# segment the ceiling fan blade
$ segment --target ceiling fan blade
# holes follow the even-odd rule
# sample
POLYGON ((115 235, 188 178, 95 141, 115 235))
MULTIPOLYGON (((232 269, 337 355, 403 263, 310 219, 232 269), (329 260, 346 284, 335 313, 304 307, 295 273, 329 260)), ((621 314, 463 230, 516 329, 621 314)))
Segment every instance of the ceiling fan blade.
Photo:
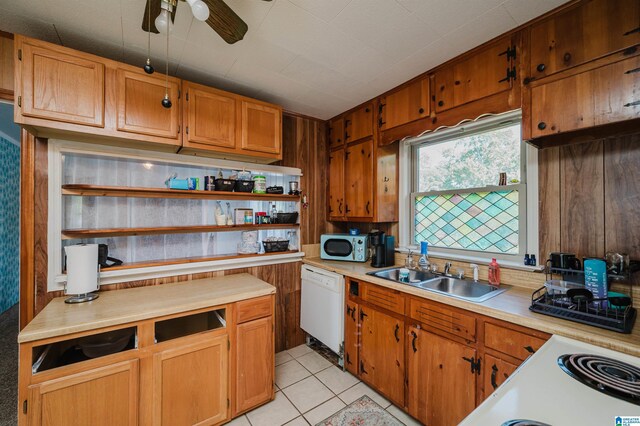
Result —
MULTIPOLYGON (((150 32, 157 34, 159 33, 155 25, 155 21, 156 17, 160 14, 161 8, 161 0, 148 0, 146 3, 145 9, 142 21, 142 28, 145 32, 149 31, 149 27, 148 25, 149 19, 148 15, 149 11, 149 5, 151 8, 150 25, 150 32)), ((177 6, 172 9, 171 18, 172 22, 175 22, 175 17, 177 6)))
POLYGON ((209 17, 206 21, 208 25, 220 35, 227 43, 232 44, 240 40, 242 40, 248 29, 247 25, 223 0, 202 0, 208 5, 210 12, 209 17))

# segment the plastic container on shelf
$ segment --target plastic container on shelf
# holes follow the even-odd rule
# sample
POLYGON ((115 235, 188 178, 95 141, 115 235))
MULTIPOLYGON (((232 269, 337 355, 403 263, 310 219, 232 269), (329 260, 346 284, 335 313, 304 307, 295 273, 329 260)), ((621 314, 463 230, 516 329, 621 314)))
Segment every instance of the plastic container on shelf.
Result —
POLYGON ((267 189, 266 184, 266 177, 262 175, 256 175, 253 180, 254 182, 253 192, 259 194, 265 194, 267 189))

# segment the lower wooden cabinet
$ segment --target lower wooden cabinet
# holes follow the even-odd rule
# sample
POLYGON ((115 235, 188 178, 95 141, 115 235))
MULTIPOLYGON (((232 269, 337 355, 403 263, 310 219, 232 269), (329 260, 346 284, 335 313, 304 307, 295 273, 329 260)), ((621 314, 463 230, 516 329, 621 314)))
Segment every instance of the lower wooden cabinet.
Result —
POLYGON ((437 302, 413 296, 370 283, 346 277, 347 289, 345 318, 345 368, 371 386, 419 421, 430 426, 446 426, 458 424, 485 398, 489 395, 529 356, 544 344, 550 335, 437 302))
POLYGON ((353 302, 354 301, 347 300, 345 304, 346 306, 344 352, 344 363, 346 370, 355 375, 358 375, 359 363, 359 339, 361 326, 358 320, 359 311, 358 308, 358 304, 353 302))
POLYGON ((53 426, 74 425, 110 426, 115 425, 138 425, 138 360, 130 360, 111 365, 93 369, 43 382, 28 388, 28 402, 23 403, 22 409, 28 413, 28 424, 53 426))
POLYGON ((408 392, 407 405, 409 413, 423 423, 432 426, 445 426, 457 424, 476 407, 477 354, 474 348, 462 344, 412 326, 407 335, 407 380, 408 392))
POLYGON ((484 360, 483 379, 484 397, 485 399, 495 391, 517 368, 519 366, 491 355, 486 354, 484 360))
POLYGON ((374 309, 366 307, 360 307, 359 313, 361 322, 361 333, 359 361, 359 371, 361 379, 370 384, 398 405, 404 406, 404 322, 374 309))
POLYGON ((235 415, 246 411, 272 399, 274 391, 274 354, 273 321, 272 316, 242 323, 237 326, 236 360, 237 364, 235 382, 235 415))
POLYGON ((153 425, 185 426, 200 424, 205 425, 216 424, 227 419, 228 397, 228 336, 224 334, 212 338, 203 337, 200 342, 171 348, 155 354, 153 361, 153 425))

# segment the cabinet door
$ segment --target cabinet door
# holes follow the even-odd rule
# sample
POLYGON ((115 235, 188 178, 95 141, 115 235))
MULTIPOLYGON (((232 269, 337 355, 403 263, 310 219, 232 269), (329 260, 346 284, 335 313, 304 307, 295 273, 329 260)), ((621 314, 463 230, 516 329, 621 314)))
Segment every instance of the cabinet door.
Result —
POLYGON ((514 80, 509 73, 514 72, 514 66, 511 58, 515 49, 511 38, 502 39, 471 55, 465 55, 466 59, 444 68, 435 73, 435 85, 436 113, 501 92, 511 90, 514 80))
POLYGON ((211 338, 205 336, 201 342, 164 350, 154 355, 153 377, 154 425, 169 425, 173 426, 203 424, 215 424, 227 419, 228 395, 228 351, 227 334, 211 338))
POLYGON ((14 68, 15 70, 14 61, 14 43, 13 39, 4 36, 0 34, 0 99, 5 99, 11 101, 14 99, 14 68))
POLYGON ((518 366, 490 355, 485 355, 483 370, 484 396, 485 400, 489 396, 516 370, 518 366))
POLYGON ((141 71, 134 71, 120 67, 117 71, 117 129, 120 131, 161 137, 173 139, 177 139, 179 135, 179 122, 180 102, 178 97, 179 89, 179 80, 171 77, 168 81, 168 94, 173 104, 171 108, 164 108, 161 103, 165 94, 165 77, 159 74, 148 75, 141 71))
POLYGON ((363 138, 371 137, 373 134, 373 105, 369 103, 354 111, 347 116, 344 123, 345 132, 345 136, 344 138, 346 143, 353 142, 363 138))
POLYGON ((345 129, 344 124, 344 120, 342 117, 337 119, 330 121, 329 126, 329 138, 330 148, 333 148, 341 146, 344 144, 344 137, 345 129))
POLYGON ((237 325, 236 362, 236 381, 235 414, 246 411, 271 399, 274 392, 274 358, 273 319, 271 316, 237 325))
POLYGON ((374 184, 373 173, 373 166, 374 162, 373 153, 373 140, 367 140, 346 148, 345 157, 345 211, 347 218, 369 218, 373 217, 373 188, 374 184))
POLYGON ((476 407, 476 373, 471 371, 471 364, 467 360, 476 360, 476 353, 474 349, 415 327, 409 327, 407 338, 407 362, 408 398, 407 405, 410 414, 425 424, 432 426, 447 426, 457 424, 476 407))
POLYGON ((530 76, 539 78, 589 61, 608 54, 640 43, 640 3, 636 0, 592 0, 583 2, 580 6, 556 15, 531 27, 531 63, 530 76))
POLYGON ((51 380, 29 387, 29 424, 47 426, 59 425, 64 426, 87 425, 103 426, 120 425, 136 425, 138 421, 138 385, 139 381, 137 360, 131 360, 51 380))
POLYGON ((185 125, 185 135, 184 144, 189 145, 190 143, 203 144, 207 146, 235 149, 236 145, 236 128, 237 98, 229 93, 190 83, 186 82, 182 86, 185 94, 184 121, 185 125))
POLYGON ((541 136, 596 126, 640 117, 640 71, 640 57, 635 57, 531 88, 531 133, 533 138, 541 136))
POLYGON ((241 103, 241 146, 243 150, 272 154, 277 157, 281 154, 282 140, 281 136, 282 122, 282 112, 280 108, 266 104, 242 100, 241 103))
POLYGON ((358 319, 359 312, 358 308, 358 304, 348 299, 346 302, 344 348, 344 364, 346 369, 354 375, 358 375, 359 355, 359 337, 361 328, 358 319))
POLYGON ((430 115, 430 101, 429 78, 425 78, 418 80, 407 86, 384 97, 381 101, 379 108, 380 113, 378 123, 380 130, 385 130, 393 128, 430 115))
POLYGON ((330 152, 329 165, 329 220, 339 220, 344 218, 345 209, 344 205, 345 185, 344 177, 345 169, 345 148, 330 152))
POLYGON ((391 400, 400 406, 404 406, 404 322, 371 308, 361 306, 359 312, 362 332, 359 359, 359 369, 360 377, 391 400))
POLYGON ((100 127, 104 127, 104 64, 95 61, 82 54, 68 49, 58 48, 49 49, 39 45, 33 45, 26 39, 22 44, 22 61, 20 70, 22 83, 21 94, 22 115, 70 123, 100 127))

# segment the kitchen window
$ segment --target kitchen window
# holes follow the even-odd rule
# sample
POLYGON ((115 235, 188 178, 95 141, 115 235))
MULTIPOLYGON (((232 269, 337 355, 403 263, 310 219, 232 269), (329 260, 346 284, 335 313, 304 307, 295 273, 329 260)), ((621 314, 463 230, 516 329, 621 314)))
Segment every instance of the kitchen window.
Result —
POLYGON ((516 111, 449 128, 416 138, 408 142, 411 147, 412 178, 410 205, 412 221, 410 228, 410 245, 418 244, 422 241, 428 241, 433 251, 454 257, 487 259, 493 257, 521 264, 524 253, 536 253, 535 241, 527 241, 527 203, 528 199, 527 176, 527 149, 521 139, 520 111, 516 111), (499 185, 502 172, 506 177, 505 184, 499 185))

